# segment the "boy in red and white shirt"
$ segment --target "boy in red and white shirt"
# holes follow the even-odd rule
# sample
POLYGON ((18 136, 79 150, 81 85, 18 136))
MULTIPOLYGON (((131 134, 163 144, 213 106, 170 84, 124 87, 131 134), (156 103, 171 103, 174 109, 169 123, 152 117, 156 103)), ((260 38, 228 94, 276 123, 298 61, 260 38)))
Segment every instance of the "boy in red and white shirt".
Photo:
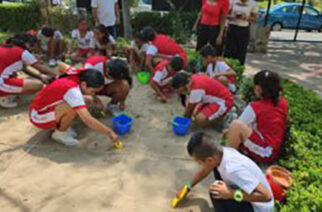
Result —
POLYGON ((254 91, 259 100, 251 102, 245 109, 239 119, 232 122, 228 132, 228 138, 229 146, 239 149, 239 148, 250 157, 259 162, 266 163, 271 163, 277 160, 285 138, 287 127, 288 108, 286 99, 280 96, 280 84, 278 75, 276 73, 268 71, 261 71, 254 76, 254 91))
POLYGON ((233 69, 231 69, 223 59, 219 59, 216 55, 216 51, 214 47, 210 45, 205 45, 200 51, 201 57, 202 55, 203 64, 206 65, 207 69, 206 70, 206 74, 210 77, 215 79, 219 81, 223 84, 228 87, 231 92, 236 92, 236 87, 234 83, 235 80, 234 77, 236 74, 233 69))
POLYGON ((188 104, 184 116, 189 118, 193 117, 197 125, 204 127, 214 123, 216 120, 220 120, 227 112, 229 112, 233 104, 233 94, 223 85, 218 81, 203 74, 195 74, 190 77, 187 73, 177 73, 172 80, 172 87, 177 90, 180 95, 189 95, 188 104))
POLYGON ((145 38, 150 42, 146 54, 146 60, 145 64, 151 73, 153 72, 153 59, 157 57, 170 60, 171 58, 175 56, 179 56, 183 59, 185 68, 187 65, 188 60, 186 52, 178 43, 173 40, 167 35, 161 34, 157 34, 155 30, 153 28, 149 27, 144 27, 146 28, 143 28, 142 32, 145 38))
POLYGON ((167 98, 163 90, 164 89, 169 86, 173 75, 177 72, 181 71, 183 68, 183 61, 181 57, 177 56, 178 57, 173 57, 170 61, 166 60, 161 61, 156 67, 150 83, 151 86, 156 93, 158 97, 162 102, 166 102, 167 98))
POLYGON ((55 130, 52 136, 53 139, 68 146, 75 146, 79 144, 79 142, 76 138, 77 134, 70 127, 72 121, 77 115, 89 127, 108 136, 115 144, 117 141, 117 135, 109 128, 91 116, 87 108, 86 102, 89 104, 93 102, 93 96, 103 88, 104 82, 104 76, 96 70, 84 69, 79 69, 74 71, 75 75, 68 75, 53 82, 44 88, 36 97, 33 101, 30 108, 30 120, 36 128, 45 129, 53 129, 55 130))
POLYGON ((27 48, 32 46, 29 42, 30 35, 24 34, 20 34, 9 39, 5 45, 0 46, 0 106, 7 108, 17 107, 17 102, 10 98, 10 95, 25 94, 35 93, 40 90, 43 86, 42 81, 46 83, 50 79, 48 78, 57 76, 52 72, 43 66, 39 64, 37 60, 34 55, 33 56, 27 48), (23 71, 29 75, 34 77, 39 80, 31 79, 26 79, 15 77, 19 71, 23 71), (30 71, 29 68, 23 70, 23 65, 28 65, 32 67, 36 70, 44 74, 45 75, 38 74, 30 71))

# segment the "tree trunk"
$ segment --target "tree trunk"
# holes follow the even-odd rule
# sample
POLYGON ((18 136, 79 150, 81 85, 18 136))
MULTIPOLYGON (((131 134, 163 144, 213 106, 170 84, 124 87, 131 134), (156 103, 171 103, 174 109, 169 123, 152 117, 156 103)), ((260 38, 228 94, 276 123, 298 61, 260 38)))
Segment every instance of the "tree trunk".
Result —
POLYGON ((124 33, 124 37, 127 39, 131 39, 132 35, 132 30, 130 18, 131 18, 130 15, 130 9, 129 0, 122 0, 123 10, 123 21, 124 33))

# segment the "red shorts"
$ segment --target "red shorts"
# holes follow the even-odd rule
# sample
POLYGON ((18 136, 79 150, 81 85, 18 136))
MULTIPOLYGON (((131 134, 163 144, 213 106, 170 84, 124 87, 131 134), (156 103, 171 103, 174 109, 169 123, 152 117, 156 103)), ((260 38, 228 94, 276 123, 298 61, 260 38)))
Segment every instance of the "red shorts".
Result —
POLYGON ((76 56, 83 57, 87 57, 87 54, 93 51, 93 49, 78 49, 76 53, 78 55, 76 56))
POLYGON ((199 113, 201 113, 209 119, 207 120, 213 120, 221 118, 231 109, 231 107, 227 107, 226 104, 219 104, 215 102, 216 103, 207 103, 199 104, 196 108, 194 112, 195 115, 199 113))
POLYGON ((279 152, 277 151, 255 131, 253 129, 253 131, 249 138, 241 144, 240 149, 247 155, 256 161, 264 163, 269 163, 274 162, 277 158, 279 154, 279 152))
POLYGON ((30 120, 35 127, 42 129, 49 129, 56 128, 57 126, 56 118, 55 113, 55 107, 53 106, 41 111, 38 111, 32 108, 30 108, 29 115, 30 120))
POLYGON ((24 82, 24 80, 20 78, 10 78, 3 80, 3 83, 0 82, 0 96, 5 96, 9 95, 18 94, 22 93, 24 82))

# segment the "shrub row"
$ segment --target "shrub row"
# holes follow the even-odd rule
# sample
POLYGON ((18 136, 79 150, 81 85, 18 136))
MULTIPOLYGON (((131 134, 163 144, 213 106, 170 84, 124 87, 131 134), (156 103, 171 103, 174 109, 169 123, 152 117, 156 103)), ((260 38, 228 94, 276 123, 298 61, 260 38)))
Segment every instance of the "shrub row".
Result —
MULTIPOLYGON (((292 187, 288 192, 287 203, 279 208, 281 212, 292 212, 296 211, 307 212, 315 212, 322 211, 322 161, 321 157, 322 153, 322 100, 312 91, 306 90, 290 81, 283 81, 283 95, 287 98, 289 107, 289 123, 290 129, 288 137, 286 140, 284 153, 278 163, 291 170, 294 180, 292 187)), ((252 92, 252 84, 250 79, 246 79, 242 84, 241 91, 246 101, 250 101, 254 99, 252 92)))

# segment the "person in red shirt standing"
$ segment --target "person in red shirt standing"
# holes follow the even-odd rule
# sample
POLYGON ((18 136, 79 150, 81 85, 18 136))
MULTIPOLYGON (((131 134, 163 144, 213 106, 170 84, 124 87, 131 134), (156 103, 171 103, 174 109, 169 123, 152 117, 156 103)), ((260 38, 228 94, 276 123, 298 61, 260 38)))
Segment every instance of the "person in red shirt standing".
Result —
POLYGON ((287 124, 288 108, 286 99, 280 96, 280 90, 281 90, 279 77, 276 73, 269 71, 261 71, 254 76, 254 94, 261 99, 259 100, 251 102, 246 108, 238 120, 234 120, 230 126, 228 132, 228 145, 236 149, 241 149, 246 154, 258 162, 267 163, 273 162, 278 158, 287 130, 287 124))
POLYGON ((150 42, 146 52, 146 57, 145 64, 148 69, 152 74, 154 69, 153 66, 153 60, 158 58, 170 60, 171 58, 175 56, 179 56, 183 59, 185 68, 187 65, 188 60, 186 52, 177 42, 173 40, 167 35, 161 34, 157 34, 157 33, 153 28, 148 26, 149 27, 144 27, 141 32, 142 32, 145 39, 150 42))
POLYGON ((24 33, 14 36, 6 41, 6 44, 0 46, 0 106, 6 108, 10 108, 17 107, 18 105, 14 97, 19 94, 29 94, 34 93, 42 89, 43 83, 47 83, 57 75, 40 64, 35 57, 30 51, 34 40, 32 36, 24 33), (20 70, 37 79, 28 79, 18 78, 17 74, 20 70), (32 67, 36 70, 41 74, 31 71, 30 68, 23 69, 23 65, 28 65, 32 67))
POLYGON ((229 12, 229 4, 228 0, 202 0, 202 8, 195 23, 193 27, 193 31, 197 32, 198 36, 197 41, 197 45, 196 50, 198 51, 204 46, 208 43, 214 46, 217 50, 219 54, 221 54, 224 35, 225 24, 228 12, 229 12))
POLYGON ((155 68, 153 76, 152 76, 150 84, 152 88, 156 93, 158 97, 162 102, 166 102, 167 98, 164 92, 164 89, 170 86, 170 83, 173 75, 177 72, 181 71, 183 68, 183 61, 181 57, 177 56, 173 57, 170 61, 166 60, 161 61, 155 68))
POLYGON ((76 138, 77 134, 70 126, 72 121, 78 116, 87 126, 105 135, 113 141, 116 146, 118 141, 115 132, 91 116, 86 105, 93 103, 95 94, 103 88, 104 84, 104 78, 100 71, 88 69, 79 69, 74 71, 75 74, 71 75, 63 75, 60 79, 56 80, 44 88, 36 97, 31 104, 29 116, 30 116, 30 120, 35 127, 42 129, 55 129, 51 137, 58 142, 62 143, 67 146, 76 146, 80 143, 76 138))
POLYGON ((172 87, 176 90, 178 94, 183 95, 189 95, 188 106, 187 104, 184 116, 188 118, 193 117, 196 124, 202 127, 205 127, 215 123, 216 121, 221 120, 226 113, 229 112, 233 105, 234 98, 232 93, 230 92, 228 88, 218 81, 203 74, 195 74, 190 77, 187 73, 182 72, 175 75, 172 80, 172 87))

